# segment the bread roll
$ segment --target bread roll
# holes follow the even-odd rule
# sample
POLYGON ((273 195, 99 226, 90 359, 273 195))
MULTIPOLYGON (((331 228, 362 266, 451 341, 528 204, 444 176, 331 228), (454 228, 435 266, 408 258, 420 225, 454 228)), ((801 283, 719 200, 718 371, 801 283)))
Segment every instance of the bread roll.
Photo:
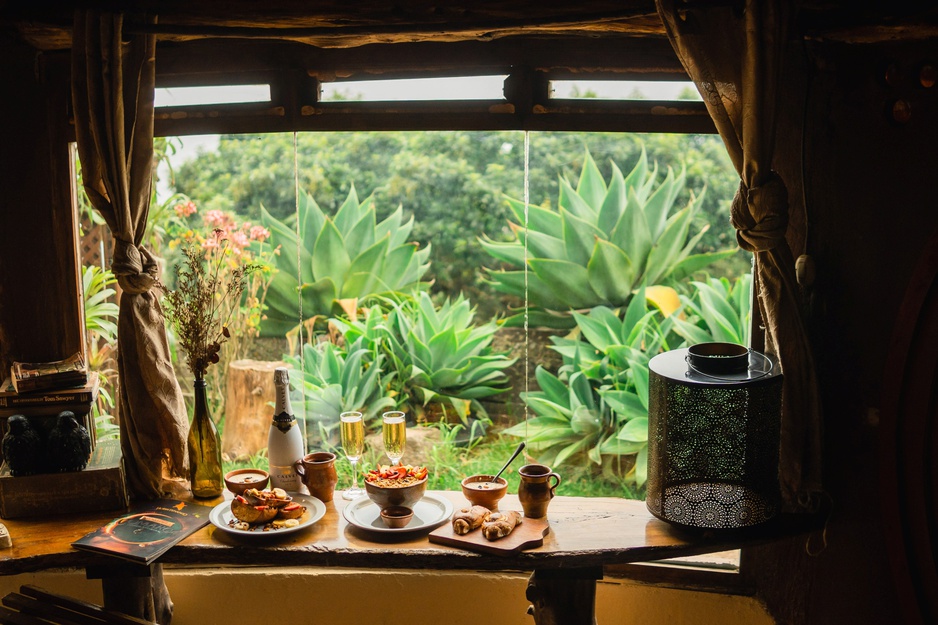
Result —
POLYGON ((497 511, 495 512, 490 512, 485 518, 482 524, 482 532, 484 537, 491 541, 508 536, 513 530, 518 525, 522 522, 522 517, 520 512, 515 511, 501 512, 497 511))
POLYGON ((463 508, 459 510, 454 514, 452 523, 454 532, 459 535, 465 535, 481 526, 486 515, 491 512, 483 506, 476 505, 468 508, 463 508))

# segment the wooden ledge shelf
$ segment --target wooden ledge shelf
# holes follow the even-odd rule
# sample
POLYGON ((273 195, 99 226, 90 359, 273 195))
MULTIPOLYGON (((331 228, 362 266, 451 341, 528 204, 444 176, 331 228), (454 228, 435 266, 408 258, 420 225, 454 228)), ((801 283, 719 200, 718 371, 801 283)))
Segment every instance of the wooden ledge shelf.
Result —
MULTIPOLYGON (((554 498, 547 513, 551 530, 540 547, 508 555, 483 554, 429 542, 426 532, 408 536, 366 533, 347 522, 341 512, 346 503, 339 497, 327 504, 327 514, 306 531, 282 535, 238 537, 209 525, 170 549, 154 566, 156 579, 162 584, 160 564, 212 567, 281 566, 330 566, 352 568, 525 571, 534 573, 528 591, 537 623, 591 623, 596 580, 601 578, 605 566, 660 560, 724 551, 811 531, 817 526, 812 517, 787 517, 740 533, 694 533, 682 531, 652 516, 643 502, 612 498, 559 497, 554 498), (552 611, 560 608, 554 590, 565 582, 579 588, 576 612, 583 615, 583 621, 568 620, 568 611, 559 616, 552 611)), ((115 558, 73 549, 71 542, 113 519, 116 513, 93 513, 5 521, 13 540, 12 548, 0 550, 0 574, 8 575, 60 568, 85 568, 102 577, 106 588, 115 583, 99 573, 124 561, 115 558)), ((458 507, 466 505, 461 492, 437 492, 458 507)), ((521 510, 516 495, 506 495, 499 508, 521 510)), ((203 502, 213 506, 223 500, 203 502)))

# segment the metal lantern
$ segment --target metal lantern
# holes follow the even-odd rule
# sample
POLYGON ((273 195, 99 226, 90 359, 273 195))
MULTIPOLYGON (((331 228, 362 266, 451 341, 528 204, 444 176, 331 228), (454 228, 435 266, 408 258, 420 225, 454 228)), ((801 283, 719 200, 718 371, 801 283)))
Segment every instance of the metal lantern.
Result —
POLYGON ((773 357, 730 343, 705 343, 660 354, 650 360, 647 507, 658 518, 687 528, 738 529, 767 521, 777 513, 780 502, 778 472, 782 376, 773 357))

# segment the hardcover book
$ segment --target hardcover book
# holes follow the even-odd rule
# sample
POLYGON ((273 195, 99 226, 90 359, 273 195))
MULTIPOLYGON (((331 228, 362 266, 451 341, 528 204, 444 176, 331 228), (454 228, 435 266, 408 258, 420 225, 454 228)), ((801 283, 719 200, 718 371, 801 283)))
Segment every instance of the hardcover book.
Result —
MULTIPOLYGON (((100 379, 97 372, 91 372, 87 378, 87 382, 83 387, 52 389, 22 394, 17 392, 11 378, 6 378, 0 386, 0 409, 33 408, 50 407, 54 409, 62 406, 81 404, 89 405, 96 400, 100 385, 100 379)), ((61 407, 62 410, 72 409, 68 407, 61 407)))
POLYGON ((86 385, 88 381, 88 371, 82 354, 78 352, 63 360, 37 363, 12 362, 11 371, 11 380, 17 393, 31 392, 48 389, 79 387, 86 385))
POLYGON ((137 504, 126 514, 116 518, 104 526, 72 543, 75 548, 107 554, 142 564, 150 564, 177 543, 209 523, 210 507, 182 501, 161 499, 137 504))

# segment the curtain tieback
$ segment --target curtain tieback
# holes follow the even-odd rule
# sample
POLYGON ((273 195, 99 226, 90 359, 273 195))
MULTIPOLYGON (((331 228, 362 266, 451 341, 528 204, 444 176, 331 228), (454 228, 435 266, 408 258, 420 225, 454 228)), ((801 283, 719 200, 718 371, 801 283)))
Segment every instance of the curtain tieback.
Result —
POLYGON ((141 294, 150 290, 158 281, 158 264, 149 252, 143 247, 138 247, 120 239, 115 238, 115 248, 112 269, 122 290, 129 294, 141 294))
POLYGON ((741 248, 751 252, 769 251, 784 243, 788 224, 788 199, 787 190, 783 181, 775 172, 771 172, 770 176, 764 184, 750 188, 742 180, 732 202, 731 213, 731 223, 737 231, 737 240, 741 248))

